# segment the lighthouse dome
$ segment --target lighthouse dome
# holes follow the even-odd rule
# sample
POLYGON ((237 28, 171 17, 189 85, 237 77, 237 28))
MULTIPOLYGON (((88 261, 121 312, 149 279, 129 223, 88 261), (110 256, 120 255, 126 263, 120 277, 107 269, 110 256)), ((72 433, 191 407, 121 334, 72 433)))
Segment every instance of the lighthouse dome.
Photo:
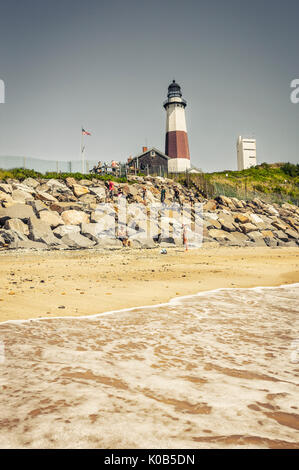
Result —
POLYGON ((180 97, 182 96, 181 89, 180 85, 175 82, 177 81, 173 80, 171 84, 169 85, 168 90, 168 98, 174 97, 176 96, 180 97))

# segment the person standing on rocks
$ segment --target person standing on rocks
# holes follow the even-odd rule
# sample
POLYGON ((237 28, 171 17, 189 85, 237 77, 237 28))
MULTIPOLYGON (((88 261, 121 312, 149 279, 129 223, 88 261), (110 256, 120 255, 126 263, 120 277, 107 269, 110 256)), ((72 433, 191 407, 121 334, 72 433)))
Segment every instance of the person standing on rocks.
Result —
POLYGON ((180 194, 179 190, 177 186, 175 186, 174 189, 174 202, 175 204, 177 200, 180 206, 181 205, 180 194))
POLYGON ((106 195, 105 199, 105 202, 108 202, 109 192, 109 185, 108 181, 105 181, 104 186, 105 184, 105 197, 106 195))
POLYGON ((145 186, 142 188, 142 195, 144 203, 146 201, 147 189, 145 186))
POLYGON ((161 203, 163 204, 165 200, 166 192, 165 188, 162 188, 161 191, 161 203))
POLYGON ((114 194, 114 182, 110 180, 109 183, 109 196, 112 201, 114 194))

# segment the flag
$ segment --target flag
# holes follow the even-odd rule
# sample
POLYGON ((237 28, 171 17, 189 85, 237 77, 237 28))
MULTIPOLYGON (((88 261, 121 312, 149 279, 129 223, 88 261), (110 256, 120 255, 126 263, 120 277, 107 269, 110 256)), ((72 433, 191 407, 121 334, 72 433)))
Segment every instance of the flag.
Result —
POLYGON ((91 135, 91 133, 87 131, 83 128, 82 129, 82 135, 91 135))

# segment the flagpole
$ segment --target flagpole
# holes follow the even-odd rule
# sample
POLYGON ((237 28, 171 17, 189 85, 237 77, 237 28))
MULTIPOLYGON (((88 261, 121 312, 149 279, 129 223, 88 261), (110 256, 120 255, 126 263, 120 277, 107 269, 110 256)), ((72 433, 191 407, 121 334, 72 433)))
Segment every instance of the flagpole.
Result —
POLYGON ((84 174, 84 158, 83 141, 83 126, 81 126, 81 156, 82 170, 82 174, 84 174))

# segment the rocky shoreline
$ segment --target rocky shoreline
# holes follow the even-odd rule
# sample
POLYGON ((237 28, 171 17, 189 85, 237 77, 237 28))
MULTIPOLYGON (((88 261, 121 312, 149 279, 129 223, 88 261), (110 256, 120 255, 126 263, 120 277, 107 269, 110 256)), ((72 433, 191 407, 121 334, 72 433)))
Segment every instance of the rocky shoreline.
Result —
POLYGON ((119 249, 124 246, 135 248, 175 247, 183 245, 184 239, 182 232, 181 215, 188 221, 185 234, 190 247, 203 245, 212 247, 223 246, 295 247, 299 245, 299 207, 289 204, 268 204, 259 199, 247 201, 221 196, 211 200, 205 199, 196 187, 186 188, 170 179, 137 176, 127 183, 114 183, 115 188, 111 198, 103 181, 97 179, 77 181, 71 177, 65 180, 28 178, 23 181, 13 180, 0 181, 0 251, 15 249, 57 250, 95 248, 119 249), (160 204, 161 189, 165 189, 165 207, 176 204, 166 218, 168 232, 166 237, 162 227, 160 204), (125 222, 120 218, 119 203, 123 195, 128 203, 125 222), (198 215, 195 208, 197 203, 202 203, 203 211, 198 215))

